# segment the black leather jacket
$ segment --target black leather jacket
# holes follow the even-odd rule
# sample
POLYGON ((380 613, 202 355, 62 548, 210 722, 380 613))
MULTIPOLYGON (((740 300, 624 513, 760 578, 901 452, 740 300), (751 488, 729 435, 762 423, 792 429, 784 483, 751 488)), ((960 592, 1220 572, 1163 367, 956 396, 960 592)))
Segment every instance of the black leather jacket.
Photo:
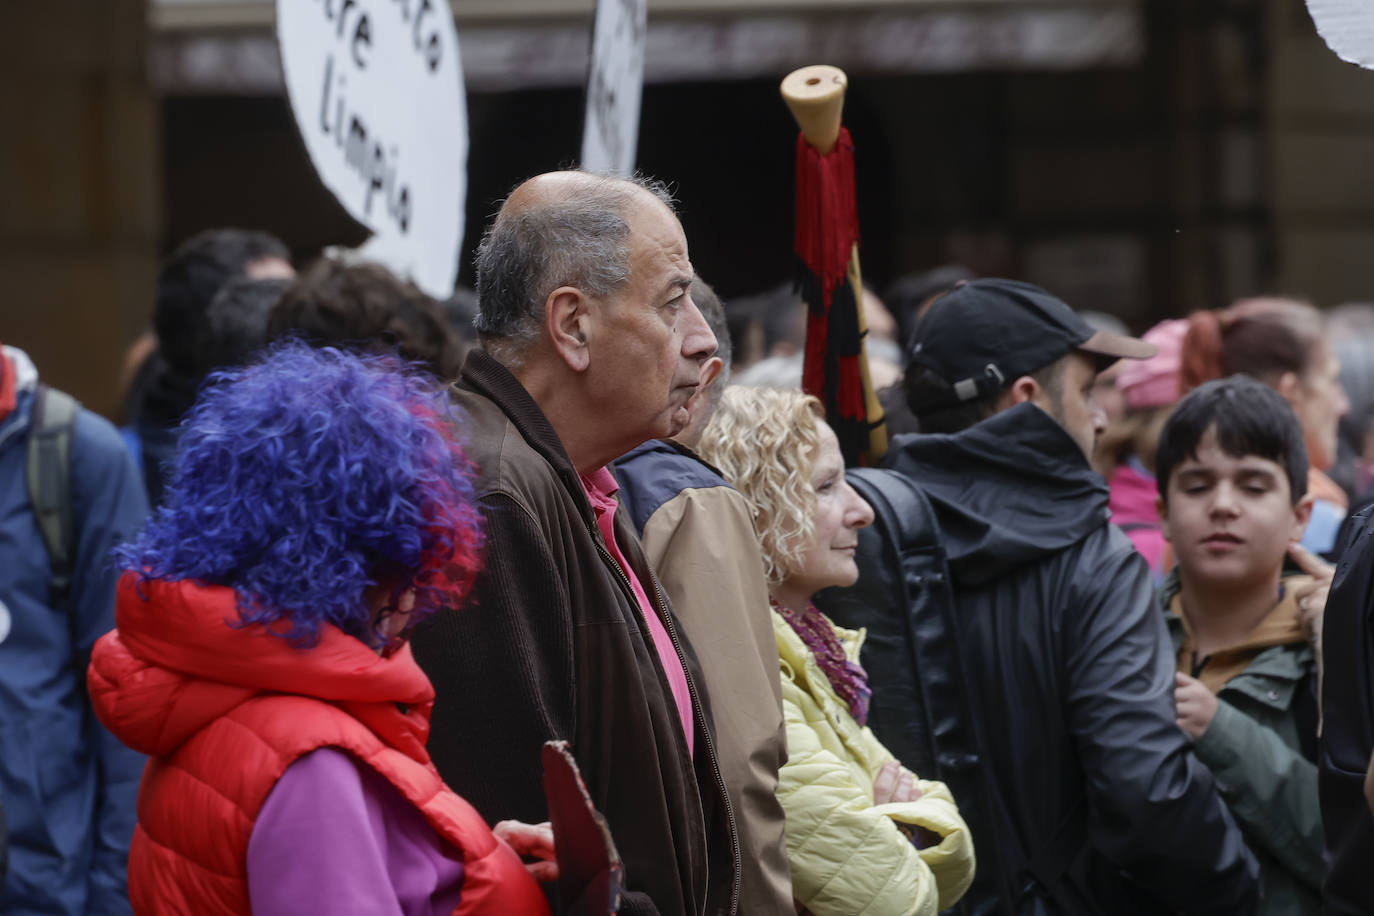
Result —
POLYGON ((1328 871, 1322 893, 1325 912, 1334 916, 1374 913, 1374 881, 1369 874, 1374 858, 1374 818, 1364 796, 1365 775, 1374 746, 1374 505, 1352 516, 1350 543, 1341 556, 1326 606, 1323 628, 1322 729, 1319 744, 1319 789, 1325 835, 1328 871))
MULTIPOLYGON (((980 776, 994 779, 1006 812, 1000 817, 982 814, 975 803, 966 815, 978 850, 979 874, 962 907, 966 913, 1133 912, 1249 913, 1259 898, 1258 868, 1212 782, 1175 723, 1173 661, 1164 618, 1157 606, 1147 566, 1125 535, 1108 522, 1108 489, 1061 426, 1037 407, 1023 403, 958 434, 898 437, 883 464, 914 479, 930 501, 942 530, 969 709, 930 709, 930 722, 979 710, 980 776), (1027 878, 1016 854, 997 856, 995 848, 1019 848, 1029 858, 1052 846, 1070 849, 1062 880, 1078 900, 1057 906, 1027 878), (1016 836, 1003 839, 996 833, 1009 824, 1016 836)), ((885 691, 909 693, 913 664, 872 663, 866 654, 876 710, 885 691)), ((872 562, 879 553, 860 545, 861 589, 895 572, 872 562)), ((899 613, 889 621, 869 621, 870 641, 881 645, 883 631, 910 627, 899 613)), ((927 662, 916 665, 920 679, 950 677, 927 662)))

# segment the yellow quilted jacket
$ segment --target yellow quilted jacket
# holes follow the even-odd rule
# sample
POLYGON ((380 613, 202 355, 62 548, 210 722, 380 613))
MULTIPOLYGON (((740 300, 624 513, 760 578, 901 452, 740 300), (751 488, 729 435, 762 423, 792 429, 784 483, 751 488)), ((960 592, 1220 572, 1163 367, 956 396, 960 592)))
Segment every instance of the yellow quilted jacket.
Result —
MULTIPOLYGON (((786 816, 786 842, 795 898, 815 916, 931 916, 953 905, 969 887, 976 867, 972 838, 945 784, 917 779, 922 796, 913 802, 874 805, 873 785, 882 766, 893 757, 867 727, 860 727, 840 700, 808 648, 779 614, 771 613, 780 660, 788 759, 780 772, 778 795, 786 816), (896 823, 920 826, 943 838, 938 845, 918 850, 897 827, 896 823)), ((850 659, 857 662, 864 632, 835 628, 850 659)))

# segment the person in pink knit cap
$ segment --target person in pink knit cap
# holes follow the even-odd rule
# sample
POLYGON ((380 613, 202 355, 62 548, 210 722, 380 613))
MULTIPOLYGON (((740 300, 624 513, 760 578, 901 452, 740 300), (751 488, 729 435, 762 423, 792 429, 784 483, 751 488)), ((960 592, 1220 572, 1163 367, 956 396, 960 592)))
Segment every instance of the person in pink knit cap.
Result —
POLYGON ((1143 339, 1157 346, 1158 353, 1147 360, 1125 361, 1116 382, 1125 399, 1125 414, 1112 423, 1100 439, 1094 463, 1109 483, 1112 520, 1125 532, 1148 563, 1157 582, 1173 562, 1163 536, 1156 506, 1157 491, 1154 460, 1160 432, 1172 409, 1182 396, 1181 367, 1182 342, 1189 323, 1183 319, 1162 321, 1147 332, 1143 339))

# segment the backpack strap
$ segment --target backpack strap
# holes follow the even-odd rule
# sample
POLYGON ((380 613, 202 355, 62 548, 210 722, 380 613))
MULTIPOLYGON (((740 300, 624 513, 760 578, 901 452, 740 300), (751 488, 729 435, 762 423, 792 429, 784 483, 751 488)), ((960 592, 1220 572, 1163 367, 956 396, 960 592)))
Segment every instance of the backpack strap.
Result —
MULTIPOLYGON (((860 532, 860 552, 871 552, 864 571, 885 567, 881 583, 860 583, 852 590, 854 599, 872 607, 867 617, 875 629, 883 625, 874 615, 886 616, 889 642, 893 620, 903 621, 906 657, 873 658, 874 667, 885 666, 889 681, 902 683, 895 701, 901 725, 873 721, 881 740, 903 746, 896 755, 919 773, 928 773, 946 783, 971 821, 995 826, 980 848, 980 864, 993 868, 1004 912, 1019 912, 1026 897, 1041 888, 1063 914, 1088 912, 1081 895, 1065 879, 1083 845, 1080 825, 1087 799, 1080 797, 1066 812, 1049 841, 1030 855, 1021 842, 1000 789, 983 767, 983 717, 971 692, 959 635, 960 627, 939 520, 923 490, 905 473, 877 469, 849 469, 846 480, 874 509, 876 523, 860 532), (883 541, 881 559, 874 555, 873 540, 883 541), (871 588, 881 589, 885 595, 869 594, 871 588)), ((846 626, 858 615, 853 602, 838 599, 848 607, 835 606, 846 626)), ((870 646, 882 652, 872 633, 864 651, 867 664, 870 646)))
MULTIPOLYGON (((933 531, 924 525, 926 508, 923 496, 903 480, 884 470, 852 469, 846 473, 850 485, 874 508, 875 525, 859 532, 862 569, 881 570, 882 576, 869 576, 850 591, 827 593, 827 613, 847 627, 866 629, 869 634, 864 651, 867 665, 880 672, 917 670, 919 649, 911 640, 908 570, 903 562, 903 552, 933 544, 933 531)), ((900 689, 873 698, 870 721, 894 755, 916 773, 937 776, 939 769, 923 677, 900 678, 900 689)))
POLYGON ((26 468, 26 482, 33 512, 50 557, 49 595, 51 604, 58 608, 65 602, 71 586, 74 564, 75 545, 71 485, 71 456, 75 422, 79 407, 78 402, 67 394, 40 384, 37 388, 31 416, 26 468))
POLYGON ((908 656, 906 671, 915 673, 916 695, 925 724, 928 770, 944 780, 952 779, 956 773, 972 777, 980 768, 981 742, 974 715, 949 715, 951 710, 973 710, 959 636, 959 625, 952 601, 951 581, 938 520, 925 494, 907 475, 887 470, 859 469, 847 472, 849 483, 872 504, 887 538, 891 539, 891 553, 884 559, 901 570, 893 600, 900 602, 893 611, 905 624, 908 656))

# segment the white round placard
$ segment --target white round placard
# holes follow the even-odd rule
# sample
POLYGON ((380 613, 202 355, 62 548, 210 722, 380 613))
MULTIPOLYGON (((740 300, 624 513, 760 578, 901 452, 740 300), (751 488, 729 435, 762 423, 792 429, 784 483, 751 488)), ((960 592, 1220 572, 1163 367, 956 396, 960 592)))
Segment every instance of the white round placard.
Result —
POLYGON ((287 93, 302 138, 317 174, 350 215, 375 233, 364 250, 432 295, 446 299, 454 289, 463 232, 468 137, 466 105, 456 29, 447 0, 278 0, 276 7, 278 38, 287 93))
POLYGON ((1368 69, 1374 69, 1374 3, 1369 0, 1308 0, 1308 8, 1318 32, 1326 43, 1341 59, 1368 69))

